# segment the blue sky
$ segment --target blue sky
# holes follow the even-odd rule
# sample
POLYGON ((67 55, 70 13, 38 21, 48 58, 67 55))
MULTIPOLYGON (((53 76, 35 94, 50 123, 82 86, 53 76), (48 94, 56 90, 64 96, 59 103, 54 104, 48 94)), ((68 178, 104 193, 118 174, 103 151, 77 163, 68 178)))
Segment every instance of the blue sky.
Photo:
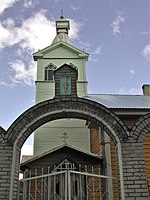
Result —
POLYGON ((70 0, 2 0, 0 3, 0 67, 1 71, 0 76, 0 125, 7 129, 10 125, 21 113, 34 104, 35 94, 35 90, 36 64, 33 60, 32 53, 38 50, 50 45, 55 35, 55 20, 59 19, 62 10, 65 18, 70 20, 71 28, 69 35, 74 45, 78 48, 83 49, 90 55, 87 67, 88 93, 117 94, 142 94, 141 88, 143 84, 150 84, 150 9, 149 0, 128 0, 124 1, 116 0, 82 0, 78 1, 70 0))

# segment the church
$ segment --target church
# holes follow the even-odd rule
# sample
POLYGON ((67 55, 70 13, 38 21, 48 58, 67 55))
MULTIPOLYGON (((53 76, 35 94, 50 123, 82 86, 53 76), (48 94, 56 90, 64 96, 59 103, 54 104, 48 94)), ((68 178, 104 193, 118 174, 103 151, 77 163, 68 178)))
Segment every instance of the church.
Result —
MULTIPOLYGON (((89 56, 88 53, 73 46, 68 35, 70 28, 70 23, 62 16, 56 22, 56 35, 51 45, 34 53, 33 57, 37 64, 36 93, 36 104, 23 113, 19 118, 17 118, 7 131, 0 129, 0 141, 1 145, 0 154, 9 149, 7 161, 7 166, 8 178, 0 177, 3 184, 2 188, 6 187, 6 191, 0 199, 7 199, 30 200, 135 200, 150 200, 150 85, 145 83, 142 87, 143 91, 143 95, 97 94, 88 94, 88 81, 86 77, 86 65, 89 56), (34 145, 33 156, 23 156, 21 163, 19 159, 21 148, 25 141, 34 131, 34 145), (20 173, 24 174, 21 180, 18 179, 20 173)), ((0 161, 0 170, 2 169, 2 165, 0 161)))
MULTIPOLYGON (((88 120, 74 118, 70 115, 66 118, 58 119, 47 123, 37 129, 34 134, 34 154, 32 158, 21 163, 21 169, 24 174, 23 182, 26 186, 25 199, 89 199, 93 200, 98 199, 117 200, 119 197, 117 164, 116 147, 113 140, 106 131, 103 124, 100 126, 95 122, 88 120)), ((121 95, 109 95, 95 94, 91 95, 87 93, 86 64, 89 55, 85 52, 73 46, 69 38, 68 33, 70 26, 68 21, 62 15, 56 23, 56 36, 51 45, 33 54, 34 60, 37 61, 36 99, 36 103, 42 102, 49 99, 60 99, 66 97, 79 97, 91 100, 105 106, 109 109, 126 124, 127 128, 131 130, 137 120, 150 111, 150 96, 149 98, 150 89, 150 85, 143 85, 143 96, 121 95)), ((148 190, 150 186, 150 130, 144 139, 144 154, 147 185, 148 190)), ((130 174, 134 169, 130 169, 130 174)))

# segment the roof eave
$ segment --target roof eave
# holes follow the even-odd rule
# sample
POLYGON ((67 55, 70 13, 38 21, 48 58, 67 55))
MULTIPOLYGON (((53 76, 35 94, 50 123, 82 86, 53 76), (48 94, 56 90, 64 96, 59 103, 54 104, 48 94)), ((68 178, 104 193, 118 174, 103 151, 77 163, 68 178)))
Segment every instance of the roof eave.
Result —
POLYGON ((59 146, 58 146, 46 152, 31 158, 31 159, 28 160, 20 164, 20 166, 23 166, 38 159, 42 158, 42 157, 52 153, 64 147, 68 147, 72 149, 81 152, 79 153, 83 153, 89 156, 91 156, 97 159, 102 160, 103 160, 102 156, 97 155, 90 152, 88 152, 84 150, 73 146, 68 144, 64 144, 59 146))
POLYGON ((33 54, 34 61, 37 61, 38 59, 42 59, 46 51, 47 52, 48 50, 52 50, 56 48, 58 47, 56 46, 61 46, 63 45, 69 48, 70 49, 72 49, 72 51, 77 52, 78 52, 79 58, 86 58, 84 59, 88 60, 89 54, 69 44, 62 42, 58 42, 58 43, 51 45, 45 48, 34 53, 33 54))

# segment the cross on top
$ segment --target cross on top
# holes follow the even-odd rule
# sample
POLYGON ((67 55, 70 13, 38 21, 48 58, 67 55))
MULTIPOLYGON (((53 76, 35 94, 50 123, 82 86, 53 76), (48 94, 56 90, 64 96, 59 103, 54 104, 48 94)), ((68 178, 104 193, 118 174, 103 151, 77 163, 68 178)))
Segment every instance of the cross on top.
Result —
POLYGON ((68 137, 66 132, 64 132, 62 137, 63 139, 64 144, 68 143, 67 142, 66 140, 68 137))
POLYGON ((61 17, 63 17, 63 10, 61 8, 61 17))

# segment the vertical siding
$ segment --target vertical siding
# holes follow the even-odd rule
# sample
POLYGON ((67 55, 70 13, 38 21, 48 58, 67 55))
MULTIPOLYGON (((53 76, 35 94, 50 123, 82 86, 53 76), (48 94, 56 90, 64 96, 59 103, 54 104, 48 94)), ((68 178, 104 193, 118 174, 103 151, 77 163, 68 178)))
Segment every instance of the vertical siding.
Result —
POLYGON ((100 155, 100 137, 98 128, 91 128, 90 131, 91 138, 90 136, 91 143, 90 141, 91 147, 91 152, 95 154, 100 155))
POLYGON ((64 144, 63 137, 62 139, 63 133, 67 133, 67 137, 68 137, 66 140, 67 144, 69 144, 81 148, 79 149, 83 149, 89 152, 90 151, 90 147, 89 130, 86 125, 85 126, 86 121, 77 119, 59 119, 45 124, 38 129, 37 129, 35 134, 34 137, 34 155, 38 155, 51 149, 61 145, 64 144))
MULTIPOLYGON (((114 143, 111 141, 111 159, 112 171, 112 175, 113 177, 117 177, 117 163, 116 152, 114 143)), ((113 186, 114 196, 114 200, 118 200, 119 196, 118 198, 118 179, 117 178, 113 180, 113 186)))
MULTIPOLYGON (((116 177, 116 179, 113 179, 113 186, 114 200, 118 200, 119 196, 118 195, 118 187, 117 170, 117 162, 116 151, 114 143, 111 140, 110 142, 110 147, 111 155, 111 159, 112 175, 114 177, 116 177)), ((94 127, 91 127, 91 134, 90 132, 91 136, 91 152, 96 154, 100 155, 100 138, 99 129, 94 127)))
POLYGON ((144 156, 145 162, 146 172, 147 180, 149 188, 148 187, 149 191, 149 200, 150 200, 150 133, 146 135, 145 134, 144 143, 144 156))

